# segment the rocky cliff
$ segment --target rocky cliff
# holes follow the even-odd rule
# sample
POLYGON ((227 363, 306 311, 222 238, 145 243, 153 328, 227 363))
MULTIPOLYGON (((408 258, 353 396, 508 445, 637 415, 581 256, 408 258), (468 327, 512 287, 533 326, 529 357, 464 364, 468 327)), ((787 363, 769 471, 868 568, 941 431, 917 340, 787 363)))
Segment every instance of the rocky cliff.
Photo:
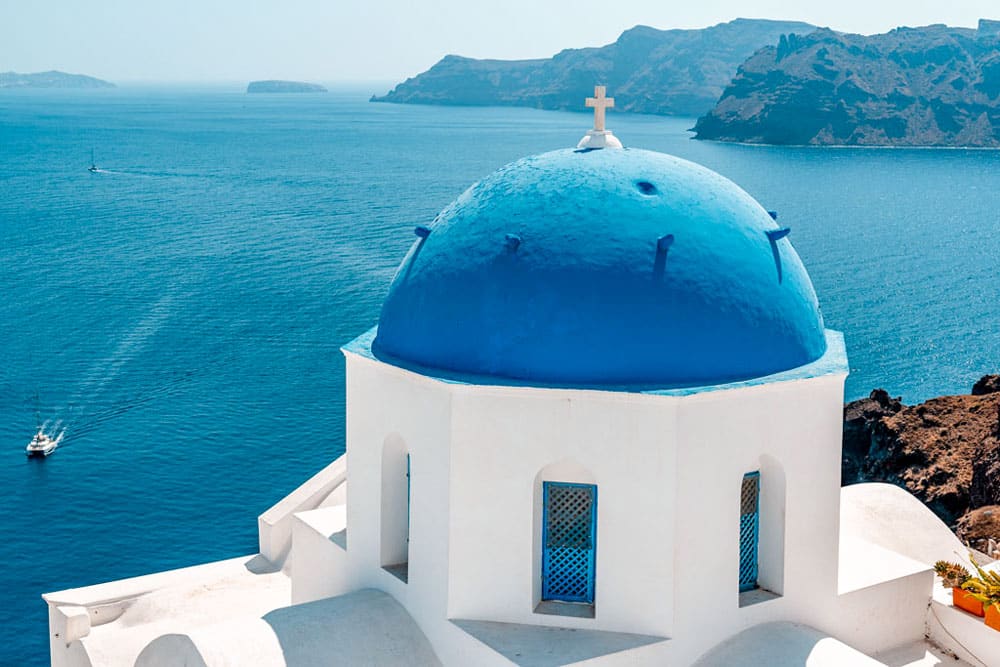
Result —
POLYGON ((1000 375, 986 376, 974 385, 971 395, 946 396, 932 399, 917 405, 907 406, 881 389, 874 390, 869 397, 845 405, 842 476, 844 485, 867 481, 881 481, 903 486, 923 501, 943 520, 958 531, 959 537, 984 551, 988 537, 1000 541, 1000 375))
POLYGON ((977 30, 936 25, 920 28, 899 28, 885 34, 869 36, 838 33, 828 29, 782 36, 777 44, 760 49, 742 65, 713 110, 697 121, 697 139, 776 144, 1000 147, 1000 22, 981 21, 977 30))
POLYGON ((114 84, 97 78, 76 74, 70 74, 58 71, 53 71, 25 74, 12 72, 0 72, 0 89, 7 88, 115 88, 114 84))
POLYGON ((453 55, 447 56, 429 70, 398 85, 383 97, 373 97, 371 101, 455 105, 512 105, 551 109, 582 109, 582 98, 597 84, 607 85, 616 102, 616 111, 660 114, 699 115, 712 107, 740 63, 762 46, 776 43, 781 35, 790 32, 809 32, 814 28, 806 23, 747 19, 738 20, 698 30, 660 30, 641 25, 626 31, 614 43, 603 47, 565 50, 548 59, 513 61, 471 59, 453 55))

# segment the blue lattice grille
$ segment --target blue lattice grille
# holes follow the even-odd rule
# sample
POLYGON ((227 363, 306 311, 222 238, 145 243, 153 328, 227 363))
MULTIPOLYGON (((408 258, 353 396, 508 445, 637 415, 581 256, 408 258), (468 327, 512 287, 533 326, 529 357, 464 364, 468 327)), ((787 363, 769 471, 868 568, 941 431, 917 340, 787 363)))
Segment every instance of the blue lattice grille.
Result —
POLYGON ((759 496, 760 476, 758 471, 744 475, 741 490, 740 517, 740 548, 739 591, 745 591, 757 588, 758 566, 759 506, 759 496))
POLYGON ((594 598, 596 535, 596 486, 564 483, 544 482, 543 556, 543 599, 593 603, 594 598))

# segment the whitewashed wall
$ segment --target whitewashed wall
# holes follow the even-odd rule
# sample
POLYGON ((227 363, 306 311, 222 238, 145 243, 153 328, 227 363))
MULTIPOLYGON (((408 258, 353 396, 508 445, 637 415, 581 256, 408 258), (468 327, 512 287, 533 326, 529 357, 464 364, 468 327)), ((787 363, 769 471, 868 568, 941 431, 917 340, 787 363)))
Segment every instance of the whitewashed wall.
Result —
MULTIPOLYGON (((447 383, 348 352, 349 557, 358 587, 375 586, 396 595, 436 645, 462 643, 448 619, 472 619, 637 633, 671 638, 669 652, 683 664, 725 638, 761 621, 797 618, 821 628, 838 629, 838 542, 842 403, 846 368, 798 378, 666 395, 447 383), (598 536, 595 618, 535 614, 540 595, 541 487, 543 480, 594 483, 598 486, 598 536), (383 522, 382 457, 387 440, 411 453, 412 495, 408 584, 381 570, 383 522), (745 472, 761 471, 760 583, 779 597, 741 609, 738 582, 740 483, 745 472), (817 611, 816 600, 830 602, 817 611)), ((833 337, 832 357, 843 356, 842 340, 833 337)))
POLYGON ((677 637, 687 637, 682 663, 696 657, 722 639, 756 623, 788 619, 811 619, 816 627, 824 629, 812 608, 825 599, 831 616, 836 614, 838 569, 840 466, 844 374, 695 395, 685 399, 678 410, 679 468, 676 490, 678 502, 687 509, 678 516, 676 563, 677 637), (743 474, 759 470, 761 475, 760 583, 782 597, 741 608, 738 588, 739 518, 740 490, 743 474))
POLYGON ((671 633, 671 608, 675 457, 675 399, 623 393, 478 387, 461 391, 453 398, 451 529, 451 578, 449 588, 449 616, 521 623, 581 627, 667 636, 671 633), (595 619, 586 619, 534 614, 540 595, 541 522, 541 485, 543 481, 594 483, 598 486, 595 619))

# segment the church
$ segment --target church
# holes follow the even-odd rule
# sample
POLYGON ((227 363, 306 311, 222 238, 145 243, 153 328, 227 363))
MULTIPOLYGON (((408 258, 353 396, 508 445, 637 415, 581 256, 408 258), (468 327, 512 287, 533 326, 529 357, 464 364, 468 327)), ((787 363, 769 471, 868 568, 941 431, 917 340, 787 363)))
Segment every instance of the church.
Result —
POLYGON ((604 124, 612 100, 600 86, 587 101, 596 122, 576 147, 523 158, 476 182, 416 235, 390 286, 377 326, 346 344, 347 452, 259 517, 259 554, 46 595, 53 666, 556 665, 754 665, 865 666, 1000 665, 1000 634, 956 606, 932 572, 937 559, 963 560, 967 551, 944 524, 904 489, 882 484, 840 485, 843 387, 849 370, 843 335, 825 327, 817 295, 792 242, 794 234, 734 182, 692 162, 624 145, 604 124))

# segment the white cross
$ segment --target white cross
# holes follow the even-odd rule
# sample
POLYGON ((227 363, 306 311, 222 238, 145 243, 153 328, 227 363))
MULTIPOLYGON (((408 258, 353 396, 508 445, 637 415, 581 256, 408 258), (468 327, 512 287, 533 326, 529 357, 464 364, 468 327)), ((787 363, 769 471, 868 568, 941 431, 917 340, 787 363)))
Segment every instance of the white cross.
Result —
POLYGON ((594 107, 594 131, 605 131, 605 109, 614 107, 614 98, 605 98, 606 86, 595 86, 595 97, 585 99, 586 107, 594 107))

